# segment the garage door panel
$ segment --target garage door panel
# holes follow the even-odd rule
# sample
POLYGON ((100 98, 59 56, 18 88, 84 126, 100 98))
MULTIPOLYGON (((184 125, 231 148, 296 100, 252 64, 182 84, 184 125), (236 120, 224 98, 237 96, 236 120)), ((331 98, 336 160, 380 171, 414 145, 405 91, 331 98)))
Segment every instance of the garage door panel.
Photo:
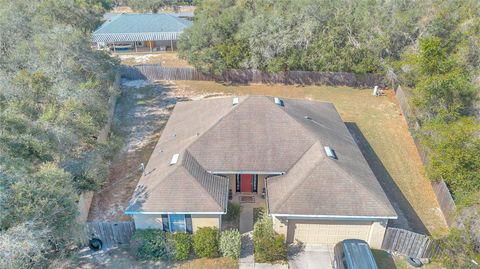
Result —
POLYGON ((297 241, 300 241, 306 244, 335 244, 345 239, 360 239, 368 241, 371 228, 372 222, 359 222, 337 221, 309 221, 289 220, 288 225, 288 236, 287 236, 289 243, 297 241))

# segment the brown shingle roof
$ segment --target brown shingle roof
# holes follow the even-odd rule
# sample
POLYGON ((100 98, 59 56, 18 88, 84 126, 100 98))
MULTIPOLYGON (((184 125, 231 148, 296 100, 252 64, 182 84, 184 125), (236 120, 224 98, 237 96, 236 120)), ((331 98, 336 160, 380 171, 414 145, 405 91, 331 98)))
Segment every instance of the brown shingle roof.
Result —
POLYGON ((215 212, 225 211, 228 188, 228 180, 207 172, 228 172, 235 173, 250 172, 265 173, 282 172, 287 174, 267 179, 269 211, 275 214, 373 216, 396 216, 393 209, 355 142, 332 104, 290 99, 284 99, 284 106, 277 106, 271 97, 255 97, 240 98, 238 105, 232 106, 232 98, 222 98, 180 103, 177 104, 148 163, 145 173, 140 180, 137 190, 127 211, 134 212, 215 212), (324 146, 329 146, 337 152, 338 160, 332 160, 325 155, 324 146), (179 152, 181 161, 174 165, 169 165, 170 157, 179 152))
POLYGON ((304 153, 315 141, 314 137, 299 123, 286 113, 283 107, 274 104, 272 98, 253 96, 241 102, 229 113, 219 120, 217 124, 205 133, 188 148, 190 152, 207 171, 218 172, 244 171, 255 172, 286 172, 304 153))

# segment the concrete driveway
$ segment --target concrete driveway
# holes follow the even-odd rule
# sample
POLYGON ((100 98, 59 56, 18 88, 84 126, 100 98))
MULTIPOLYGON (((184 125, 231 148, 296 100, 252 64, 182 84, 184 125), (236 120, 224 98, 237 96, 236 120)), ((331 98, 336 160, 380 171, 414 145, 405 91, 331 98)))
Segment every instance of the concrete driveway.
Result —
POLYGON ((296 246, 289 246, 289 268, 294 269, 312 269, 317 268, 328 269, 332 268, 332 263, 334 255, 333 250, 334 246, 330 245, 321 245, 317 246, 307 246, 303 248, 296 246))

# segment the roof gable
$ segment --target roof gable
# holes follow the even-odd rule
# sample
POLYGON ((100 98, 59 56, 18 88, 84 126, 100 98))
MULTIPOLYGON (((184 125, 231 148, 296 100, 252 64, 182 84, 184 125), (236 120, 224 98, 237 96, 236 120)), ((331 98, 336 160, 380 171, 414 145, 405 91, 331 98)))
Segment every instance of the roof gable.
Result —
POLYGON ((307 215, 328 216, 338 215, 343 216, 366 216, 389 217, 395 216, 395 212, 391 207, 382 192, 378 193, 376 189, 365 188, 361 182, 347 174, 335 163, 336 161, 326 157, 312 162, 307 160, 313 154, 319 154, 320 147, 314 147, 300 160, 298 165, 285 175, 275 177, 268 179, 269 211, 273 214, 307 215), (301 174, 300 169, 307 170, 301 174))

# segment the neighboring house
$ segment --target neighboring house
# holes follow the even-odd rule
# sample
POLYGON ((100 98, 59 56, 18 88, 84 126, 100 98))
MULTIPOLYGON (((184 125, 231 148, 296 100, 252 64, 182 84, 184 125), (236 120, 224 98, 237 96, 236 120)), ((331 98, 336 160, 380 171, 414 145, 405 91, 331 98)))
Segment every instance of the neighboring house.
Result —
POLYGON ((108 16, 106 22, 93 33, 93 42, 97 43, 97 48, 108 48, 115 52, 128 51, 140 52, 174 50, 176 47, 176 42, 179 36, 184 29, 191 25, 191 21, 165 13, 149 14, 137 14, 123 13, 114 15, 108 16))
POLYGON ((396 213, 333 104, 291 99, 282 99, 259 96, 219 98, 177 103, 140 180, 126 213, 132 215, 137 229, 156 228, 172 231, 195 232, 199 227, 208 226, 221 227, 222 217, 226 214, 229 189, 236 195, 262 193, 265 189, 267 209, 274 221, 274 230, 285 235, 288 244, 297 240, 309 244, 333 244, 347 238, 362 239, 370 243, 372 247, 380 248, 388 220, 397 218, 396 213))

